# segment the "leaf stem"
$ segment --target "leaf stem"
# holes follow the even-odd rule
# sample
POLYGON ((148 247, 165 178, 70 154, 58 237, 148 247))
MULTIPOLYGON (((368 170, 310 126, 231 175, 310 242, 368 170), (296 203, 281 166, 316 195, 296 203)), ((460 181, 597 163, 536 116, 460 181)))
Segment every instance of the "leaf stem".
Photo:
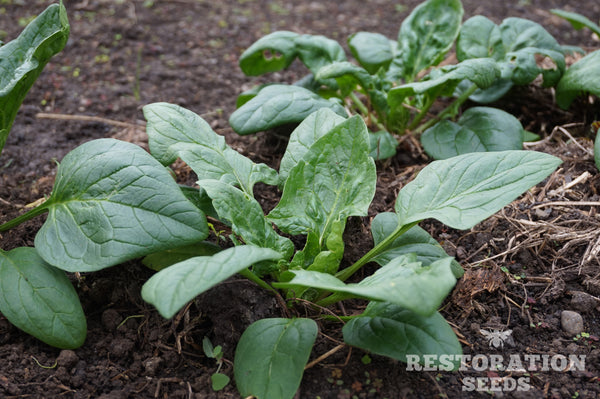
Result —
POLYGON ((370 113, 368 109, 362 101, 358 98, 354 92, 351 92, 349 95, 352 101, 363 115, 367 116, 380 130, 386 130, 385 128, 380 122, 376 116, 372 113, 370 113))
POLYGON ((15 227, 22 223, 23 223, 37 216, 38 216, 47 211, 48 205, 49 205, 47 200, 46 202, 13 219, 1 225, 0 226, 0 232, 6 231, 15 227))
POLYGON ((398 226, 394 232, 392 233, 351 266, 337 273, 335 276, 343 282, 356 272, 363 266, 371 261, 372 259, 388 249, 388 248, 396 239, 418 223, 417 221, 406 225, 398 226))
POLYGON ((477 85, 473 84, 471 87, 464 92, 458 97, 449 105, 440 112, 437 117, 431 119, 414 130, 414 133, 419 134, 454 112, 456 108, 457 108, 467 100, 477 89, 477 85))
POLYGON ((278 291, 276 290, 270 285, 266 282, 260 278, 250 270, 248 269, 244 269, 238 273, 242 275, 242 276, 255 283, 260 286, 260 287, 265 289, 278 295, 278 291))

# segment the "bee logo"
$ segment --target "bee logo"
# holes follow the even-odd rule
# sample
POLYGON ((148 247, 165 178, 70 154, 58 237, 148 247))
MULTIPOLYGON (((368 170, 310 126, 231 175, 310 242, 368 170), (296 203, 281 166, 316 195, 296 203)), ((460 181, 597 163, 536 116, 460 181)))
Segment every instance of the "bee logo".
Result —
POLYGON ((496 329, 490 331, 481 329, 480 332, 489 342, 489 347, 499 348, 503 348, 505 342, 511 338, 512 330, 501 331, 496 329))

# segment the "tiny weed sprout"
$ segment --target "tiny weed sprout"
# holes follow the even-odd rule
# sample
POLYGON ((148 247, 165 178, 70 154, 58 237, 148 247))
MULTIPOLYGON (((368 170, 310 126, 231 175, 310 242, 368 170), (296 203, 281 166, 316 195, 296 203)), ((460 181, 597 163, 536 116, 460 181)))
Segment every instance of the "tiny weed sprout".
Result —
MULTIPOLYGON (((462 23, 463 9, 460 0, 427 0, 414 9, 402 23, 396 41, 377 33, 357 32, 348 38, 347 44, 356 63, 350 62, 339 43, 325 37, 284 31, 273 32, 256 41, 241 55, 240 66, 245 75, 254 76, 281 70, 288 67, 297 57, 311 73, 292 85, 272 84, 258 86, 240 95, 237 103, 238 109, 230 116, 230 124, 237 133, 244 135, 266 130, 277 126, 300 122, 317 108, 327 108, 344 118, 356 113, 362 116, 371 132, 369 138, 371 155, 377 160, 395 155, 398 135, 409 133, 420 135, 423 148, 434 160, 477 151, 522 150, 523 141, 536 140, 536 136, 524 130, 520 122, 505 111, 485 106, 505 95, 513 86, 530 84, 540 76, 543 87, 557 87, 557 101, 561 107, 568 107, 573 97, 582 90, 597 94, 598 71, 596 59, 585 61, 561 80, 566 69, 565 54, 574 48, 560 45, 540 24, 522 18, 506 18, 499 26, 484 16, 475 16, 462 23), (432 106, 442 97, 453 99, 447 107, 432 116, 432 106), (458 63, 437 67, 454 45, 458 63), (460 106, 468 100, 480 104, 463 113, 460 106), (592 66, 596 67, 592 77, 583 72, 592 66)), ((585 19, 568 16, 571 22, 594 29, 598 27, 585 19)))

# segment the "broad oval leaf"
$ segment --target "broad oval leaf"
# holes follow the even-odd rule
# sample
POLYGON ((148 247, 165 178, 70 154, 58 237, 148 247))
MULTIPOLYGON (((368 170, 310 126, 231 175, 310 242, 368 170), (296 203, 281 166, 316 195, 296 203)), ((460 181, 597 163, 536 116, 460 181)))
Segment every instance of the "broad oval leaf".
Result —
POLYGON ((358 84, 366 90, 372 86, 372 78, 366 70, 359 66, 353 64, 347 61, 342 61, 329 64, 323 67, 316 73, 315 78, 318 82, 325 82, 329 79, 335 79, 341 91, 341 95, 344 97, 356 89, 356 85, 358 84))
POLYGON ((173 104, 163 103, 154 103, 144 107, 144 115, 148 121, 147 128, 149 139, 149 145, 152 155, 165 165, 169 165, 179 157, 191 167, 200 179, 213 179, 222 181, 239 187, 251 196, 254 184, 259 181, 269 184, 277 184, 278 180, 277 172, 264 164, 256 164, 227 145, 224 137, 215 133, 201 117, 191 111, 173 104))
POLYGON ((580 93, 585 92, 593 94, 600 97, 600 49, 590 53, 571 66, 565 73, 556 87, 556 99, 557 103, 561 108, 566 109, 570 106, 572 102, 580 93))
POLYGON ((505 51, 499 26, 487 18, 481 15, 477 15, 467 20, 461 27, 456 46, 456 54, 459 61, 476 58, 485 58, 490 57, 498 61, 503 59, 505 55, 505 51))
POLYGON ((221 282, 255 263, 267 260, 276 260, 280 258, 280 254, 270 249, 244 245, 226 249, 212 256, 203 256, 191 258, 162 270, 151 277, 144 285, 141 293, 144 300, 154 305, 162 316, 167 319, 173 317, 187 302, 221 282))
POLYGON ((434 218, 453 228, 468 229, 493 214, 512 201, 525 191, 545 178, 562 162, 559 158, 543 153, 528 151, 504 151, 500 152, 471 153, 431 163, 422 170, 415 179, 402 188, 396 201, 395 208, 402 226, 428 218, 434 218))
POLYGON ((530 20, 516 17, 510 17, 503 20, 499 27, 501 31, 502 39, 505 48, 507 52, 514 52, 526 48, 537 48, 551 50, 557 52, 561 52, 561 47, 554 37, 544 29, 542 25, 530 20))
POLYGON ((355 284, 346 284, 334 276, 326 273, 304 270, 289 270, 295 275, 291 281, 284 283, 274 283, 273 285, 279 288, 287 288, 295 286, 309 287, 334 292, 348 294, 349 297, 357 297, 377 301, 384 301, 396 304, 421 315, 430 315, 434 313, 455 285, 456 279, 451 269, 452 258, 448 257, 436 261, 425 267, 416 260, 416 255, 410 254, 395 258, 372 275, 355 284))
POLYGON ((403 75, 408 82, 413 81, 417 74, 424 69, 439 63, 453 44, 458 34, 464 11, 460 0, 427 0, 414 9, 412 13, 402 23, 398 38, 398 47, 402 59, 403 75))
POLYGON ((381 68, 387 70, 394 57, 394 52, 392 46, 396 44, 383 35, 378 33, 368 32, 359 32, 350 36, 348 40, 348 45, 352 54, 363 68, 373 75, 381 68))
POLYGON ((344 117, 347 115, 343 107, 338 103, 325 99, 306 89, 298 86, 280 85, 269 85, 261 90, 257 95, 231 114, 229 121, 233 129, 240 135, 246 135, 270 129, 279 126, 292 123, 299 123, 312 113, 322 108, 329 108, 339 115, 344 117))
POLYGON ((424 355, 433 355, 433 365, 442 370, 450 371, 459 367, 462 350, 460 343, 452 329, 441 315, 437 312, 429 316, 424 316, 416 314, 391 303, 381 302, 371 302, 362 315, 354 318, 342 328, 344 340, 347 344, 404 362, 417 360, 423 363, 424 355))
POLYGON ((579 30, 585 27, 589 28, 593 32, 600 38, 600 26, 599 26, 583 15, 558 9, 551 9, 550 12, 555 15, 567 20, 572 25, 574 29, 579 30))
POLYGON ((49 60, 63 49, 67 42, 70 30, 66 10, 62 4, 52 4, 32 21, 15 40, 0 46, 0 153, 3 148, 21 103, 49 60))
POLYGON ((268 222, 260 205, 253 197, 249 196, 238 189, 224 183, 214 180, 201 180, 198 183, 207 193, 212 200, 220 219, 231 222, 232 229, 235 233, 243 238, 246 243, 259 247, 272 249, 278 252, 287 260, 291 258, 294 250, 294 245, 289 239, 281 236, 276 233, 272 225, 268 222))
MULTIPOLYGON (((383 267, 394 259, 402 255, 416 254, 418 263, 420 261, 425 267, 436 261, 449 257, 449 256, 437 241, 423 229, 418 226, 414 226, 391 243, 387 250, 372 259, 383 267)), ((384 212, 379 214, 372 220, 371 229, 375 247, 386 238, 396 231, 398 227, 398 218, 396 214, 392 212, 384 212)), ((451 264, 452 270, 456 278, 460 278, 464 273, 460 265, 456 260, 452 260, 451 264)))
POLYGON ((306 364, 309 358, 318 330, 317 324, 313 320, 304 318, 294 319, 272 318, 259 320, 248 327, 242 335, 236 349, 234 361, 234 376, 238 390, 243 397, 248 397, 252 396, 258 399, 289 399, 293 398, 300 384, 306 364))
POLYGON ((274 72, 288 67, 297 56, 297 48, 294 40, 299 36, 297 33, 286 31, 276 31, 261 38, 244 51, 240 57, 239 63, 242 70, 247 76, 254 76, 270 72, 274 72))
POLYGON ((144 257, 142 263, 147 267, 153 270, 158 271, 162 270, 176 263, 178 263, 193 257, 202 256, 211 256, 221 251, 220 247, 210 242, 201 242, 169 249, 153 253, 144 257))
POLYGON ((94 271, 165 249, 201 241, 208 236, 208 228, 204 214, 187 200, 167 170, 157 161, 138 146, 112 139, 100 139, 83 144, 65 156, 58 169, 53 191, 50 197, 42 206, 49 211, 49 216, 35 237, 35 246, 42 257, 49 263, 67 271, 94 271))
POLYGON ((520 121, 510 114, 497 108, 483 107, 473 107, 464 112, 457 123, 445 120, 425 131, 421 137, 421 142, 426 153, 434 159, 446 159, 455 156, 472 152, 500 151, 509 150, 520 150, 523 146, 523 129, 520 121))
POLYGON ((292 169, 286 182, 280 202, 269 214, 269 218, 283 231, 290 234, 307 234, 312 231, 318 233, 321 244, 328 235, 333 223, 339 220, 343 223, 348 216, 362 216, 366 214, 375 192, 376 178, 376 170, 374 161, 369 155, 369 143, 368 132, 363 120, 358 115, 339 124, 313 144, 300 162, 292 169))
POLYGON ((52 346, 65 349, 75 349, 84 343, 87 331, 86 319, 77 294, 68 278, 64 272, 46 263, 38 254, 34 248, 20 247, 7 252, 0 251, 0 311, 12 324, 29 334, 52 346))
POLYGON ((284 183, 288 176, 290 171, 304 156, 315 142, 336 126, 347 119, 327 108, 323 108, 311 114, 300 123, 296 129, 291 133, 286 150, 281 160, 279 170, 280 182, 284 183))

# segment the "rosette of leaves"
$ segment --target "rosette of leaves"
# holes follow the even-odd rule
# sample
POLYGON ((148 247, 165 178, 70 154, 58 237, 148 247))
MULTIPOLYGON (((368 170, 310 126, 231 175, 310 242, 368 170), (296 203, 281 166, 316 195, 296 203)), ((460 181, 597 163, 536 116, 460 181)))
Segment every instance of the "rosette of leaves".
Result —
POLYGON ((235 131, 243 135, 291 124, 297 124, 316 109, 329 108, 342 117, 359 113, 370 128, 370 154, 376 159, 384 159, 395 154, 397 143, 396 136, 409 132, 417 134, 427 131, 427 137, 422 144, 427 154, 437 159, 474 151, 497 151, 522 149, 522 142, 532 138, 511 115, 501 110, 494 111, 484 108, 470 112, 468 119, 484 121, 481 127, 459 117, 462 104, 468 99, 486 104, 501 97, 514 85, 527 85, 541 75, 545 86, 556 86, 565 69, 564 48, 539 24, 524 19, 508 18, 499 25, 482 16, 473 17, 462 25, 463 8, 460 0, 427 0, 414 9, 402 23, 395 41, 377 33, 359 32, 350 36, 347 43, 355 62, 351 61, 337 42, 324 37, 284 31, 274 32, 258 40, 241 55, 240 67, 249 77, 285 69, 297 58, 311 73, 293 85, 269 84, 256 87, 239 96, 236 111, 231 115, 230 122, 235 131), (436 68, 455 43, 459 63, 436 68), (434 117, 430 115, 430 108, 442 97, 454 98, 449 105, 434 117), (508 130, 486 128, 490 126, 502 126, 508 130))
MULTIPOLYGON (((427 232, 416 225, 424 219, 434 218, 454 228, 468 229, 497 211, 552 172, 561 160, 543 153, 519 151, 472 153, 434 162, 423 169, 415 179, 401 190, 396 201, 395 212, 378 214, 371 225, 375 246, 353 265, 341 264, 344 248, 343 234, 348 217, 365 215, 375 194, 376 176, 374 159, 369 155, 369 133, 361 117, 344 118, 327 108, 317 110, 304 119, 292 133, 278 171, 256 164, 234 151, 197 115, 176 105, 160 103, 144 107, 152 155, 166 164, 179 157, 197 173, 202 196, 207 195, 219 219, 231 226, 231 240, 234 245, 215 254, 178 259, 152 277, 142 288, 142 297, 154 305, 165 318, 171 318, 196 296, 237 273, 278 295, 289 298, 291 306, 298 296, 322 306, 353 298, 365 299, 369 303, 363 314, 342 318, 344 339, 347 344, 401 361, 409 354, 461 354, 459 341, 438 309, 462 273, 462 269, 427 232), (265 214, 250 188, 257 181, 282 187, 281 199, 274 209, 265 214), (381 265, 377 272, 353 284, 345 282, 370 261, 381 265), (279 232, 306 237, 304 247, 297 248, 279 232)), ((317 323, 302 312, 291 318, 266 318, 251 324, 242 335, 235 352, 234 365, 235 382, 241 395, 262 398, 292 398, 296 393, 318 332, 317 323)), ((458 364, 445 365, 454 369, 458 364)))

